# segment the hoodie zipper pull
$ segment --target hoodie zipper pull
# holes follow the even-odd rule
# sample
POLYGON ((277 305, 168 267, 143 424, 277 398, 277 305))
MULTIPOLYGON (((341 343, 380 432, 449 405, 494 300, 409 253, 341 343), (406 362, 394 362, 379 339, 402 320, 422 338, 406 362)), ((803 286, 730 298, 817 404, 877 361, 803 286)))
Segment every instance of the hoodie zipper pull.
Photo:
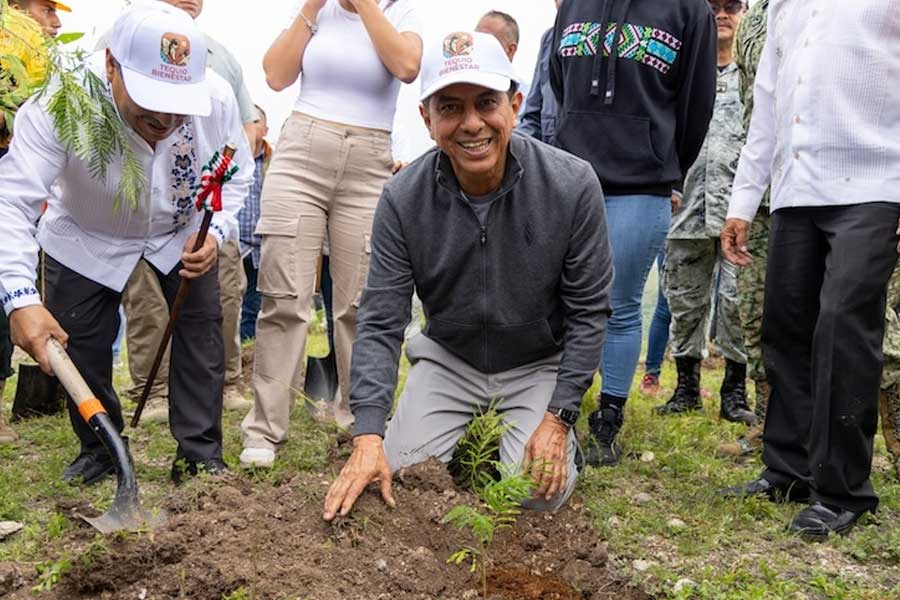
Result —
POLYGON ((487 238, 487 231, 486 226, 482 226, 481 229, 481 236, 480 241, 482 246, 486 244, 487 238))

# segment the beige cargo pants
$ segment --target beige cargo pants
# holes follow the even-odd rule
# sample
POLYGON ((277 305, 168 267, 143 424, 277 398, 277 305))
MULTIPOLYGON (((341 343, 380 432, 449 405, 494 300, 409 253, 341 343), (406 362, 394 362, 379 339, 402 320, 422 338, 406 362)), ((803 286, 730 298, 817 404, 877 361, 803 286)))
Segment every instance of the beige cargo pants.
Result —
POLYGON ((348 401, 351 352, 356 333, 357 308, 368 270, 370 235, 374 212, 384 184, 392 173, 391 141, 389 132, 342 125, 294 113, 284 125, 261 195, 261 215, 255 232, 263 238, 257 288, 263 298, 258 319, 253 378, 254 405, 242 424, 245 447, 273 449, 286 440, 291 409, 302 384, 302 371, 318 261, 327 232, 330 254, 330 270, 333 280, 334 336, 341 395, 333 409, 339 426, 348 427, 353 423, 348 401))

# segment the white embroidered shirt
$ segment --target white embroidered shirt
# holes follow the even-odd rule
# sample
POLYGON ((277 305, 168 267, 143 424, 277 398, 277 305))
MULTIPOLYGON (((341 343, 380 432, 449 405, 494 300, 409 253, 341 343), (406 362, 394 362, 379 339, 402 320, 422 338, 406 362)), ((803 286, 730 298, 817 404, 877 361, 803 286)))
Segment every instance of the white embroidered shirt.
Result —
MULTIPOLYGON (((193 190, 199 184, 202 166, 228 142, 238 147, 234 159, 240 170, 223 189, 223 211, 215 213, 209 233, 220 242, 237 237, 237 216, 253 180, 254 166, 232 90, 223 79, 208 70, 212 100, 211 116, 188 118, 182 127, 153 148, 126 125, 129 142, 146 175, 145 192, 134 209, 124 200, 116 212, 112 207, 123 166, 120 156, 111 161, 105 180, 92 177, 85 162, 75 157, 60 143, 52 117, 47 110, 48 94, 42 99, 29 101, 18 111, 10 152, 0 160, 0 299, 5 311, 40 303, 36 282, 39 246, 61 264, 110 289, 121 292, 141 256, 166 274, 178 264, 188 237, 198 230, 201 216, 193 206, 193 190), (61 193, 51 194, 50 189, 54 182, 60 183, 61 193), (46 212, 41 216, 44 200, 48 200, 46 212)), ((91 69, 105 80, 102 52, 92 57, 91 69)))

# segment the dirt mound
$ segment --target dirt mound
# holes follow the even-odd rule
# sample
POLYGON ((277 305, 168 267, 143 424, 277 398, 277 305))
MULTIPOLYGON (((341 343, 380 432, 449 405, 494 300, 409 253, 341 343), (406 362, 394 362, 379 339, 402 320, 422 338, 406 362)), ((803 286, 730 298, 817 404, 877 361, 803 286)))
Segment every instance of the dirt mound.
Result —
MULTIPOLYGON (((174 514, 167 526, 149 533, 109 536, 99 552, 94 543, 88 560, 78 559, 47 598, 115 598, 220 600, 224 597, 268 599, 363 600, 474 599, 480 597, 480 579, 466 567, 447 564, 447 557, 470 541, 466 533, 440 522, 453 505, 478 503, 472 494, 456 490, 444 465, 429 463, 399 473, 395 480, 396 511, 385 506, 374 489, 364 494, 351 516, 330 525, 321 520, 321 504, 330 479, 324 474, 299 476, 276 487, 253 487, 249 481, 233 476, 217 482, 193 482, 174 492, 168 507, 174 514)), ((649 598, 615 578, 607 570, 606 544, 598 540, 587 516, 577 504, 555 514, 525 513, 512 529, 498 534, 489 581, 491 598, 561 600, 588 598, 625 600, 649 598)), ((19 588, 16 598, 32 597, 26 588, 19 588)), ((83 540, 93 536, 84 530, 83 540)))

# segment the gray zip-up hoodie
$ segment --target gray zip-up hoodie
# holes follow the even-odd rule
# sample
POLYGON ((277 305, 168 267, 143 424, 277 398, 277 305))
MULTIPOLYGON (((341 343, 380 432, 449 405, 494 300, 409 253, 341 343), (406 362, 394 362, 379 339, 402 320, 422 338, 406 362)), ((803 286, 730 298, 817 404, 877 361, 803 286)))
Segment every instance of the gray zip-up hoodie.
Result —
POLYGON ((404 329, 409 320, 411 299, 414 287, 423 303, 427 321, 424 334, 483 373, 498 373, 562 352, 561 364, 550 408, 578 409, 599 362, 610 310, 609 295, 613 272, 602 189, 593 168, 586 161, 528 137, 513 133, 510 143, 507 172, 483 226, 460 188, 447 156, 436 147, 399 172, 384 188, 374 219, 368 280, 362 296, 352 360, 350 403, 356 421, 355 434, 383 434, 386 418, 392 406, 404 329))

